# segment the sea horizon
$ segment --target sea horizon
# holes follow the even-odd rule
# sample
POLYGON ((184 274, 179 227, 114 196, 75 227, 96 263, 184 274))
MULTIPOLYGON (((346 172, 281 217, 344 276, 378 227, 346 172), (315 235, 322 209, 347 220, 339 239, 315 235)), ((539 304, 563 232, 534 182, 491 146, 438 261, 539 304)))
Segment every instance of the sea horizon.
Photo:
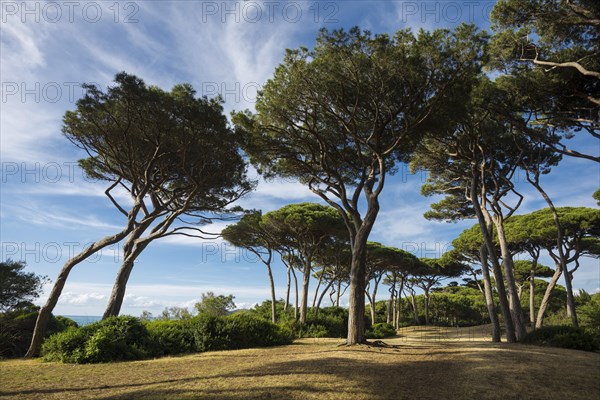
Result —
POLYGON ((71 319, 76 322, 79 326, 84 326, 101 320, 102 316, 79 315, 67 315, 61 314, 59 315, 70 319, 71 319))

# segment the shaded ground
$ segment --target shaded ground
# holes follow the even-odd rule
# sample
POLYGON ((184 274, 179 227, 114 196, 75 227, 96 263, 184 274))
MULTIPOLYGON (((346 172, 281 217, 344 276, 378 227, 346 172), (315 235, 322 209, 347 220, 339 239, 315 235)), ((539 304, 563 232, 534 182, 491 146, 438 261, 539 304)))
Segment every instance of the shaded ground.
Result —
POLYGON ((520 345, 495 345, 482 340, 486 330, 460 329, 401 329, 399 337, 385 340, 398 348, 352 347, 337 347, 341 340, 329 339, 306 339, 289 346, 271 348, 207 353, 145 361, 91 365, 72 365, 26 360, 0 361, 0 398, 35 399, 129 399, 133 398, 158 399, 395 399, 600 399, 600 354, 560 349, 520 345))

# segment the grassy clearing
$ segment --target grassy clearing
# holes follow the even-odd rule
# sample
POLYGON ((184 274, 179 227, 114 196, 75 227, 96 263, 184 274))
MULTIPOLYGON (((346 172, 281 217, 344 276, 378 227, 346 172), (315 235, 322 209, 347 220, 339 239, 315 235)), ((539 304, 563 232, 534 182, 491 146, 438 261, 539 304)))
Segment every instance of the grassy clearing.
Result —
POLYGON ((583 399, 600 398, 600 354, 570 350, 520 345, 495 345, 482 340, 485 330, 464 329, 460 330, 420 329, 407 328, 401 331, 401 336, 385 341, 399 348, 351 347, 337 347, 341 340, 329 339, 303 339, 292 345, 272 348, 217 352, 144 361, 89 365, 70 365, 27 360, 0 361, 0 398, 35 399, 128 399, 133 398, 158 399, 369 399, 583 399))

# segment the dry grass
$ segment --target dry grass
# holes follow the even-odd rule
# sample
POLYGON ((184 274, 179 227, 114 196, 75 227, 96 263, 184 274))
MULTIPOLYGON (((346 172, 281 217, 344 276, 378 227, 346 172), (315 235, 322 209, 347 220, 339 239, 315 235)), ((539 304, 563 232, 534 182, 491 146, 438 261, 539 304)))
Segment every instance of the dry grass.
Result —
POLYGON ((0 361, 0 398, 35 399, 76 399, 85 398, 108 399, 361 399, 369 400, 392 399, 600 399, 600 354, 560 349, 508 344, 495 345, 481 340, 483 331, 424 329, 404 329, 399 337, 385 340, 398 348, 379 348, 364 346, 338 347, 339 339, 300 339, 293 345, 274 348, 216 352, 146 361, 92 365, 71 365, 25 360, 0 361))

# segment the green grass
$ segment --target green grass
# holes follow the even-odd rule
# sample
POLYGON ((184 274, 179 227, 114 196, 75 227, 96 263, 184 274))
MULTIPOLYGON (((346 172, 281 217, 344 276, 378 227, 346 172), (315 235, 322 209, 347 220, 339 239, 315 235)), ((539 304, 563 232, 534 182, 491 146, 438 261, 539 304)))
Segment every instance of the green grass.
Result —
POLYGON ((0 362, 0 398, 33 399, 129 399, 133 398, 156 399, 403 399, 581 399, 600 398, 600 354, 571 350, 523 345, 492 344, 467 330, 463 336, 441 335, 433 327, 401 330, 401 336, 384 340, 397 348, 384 348, 364 346, 339 347, 340 339, 302 339, 292 345, 270 348, 215 352, 143 361, 88 365, 73 365, 42 362, 38 360, 10 360, 0 362))

